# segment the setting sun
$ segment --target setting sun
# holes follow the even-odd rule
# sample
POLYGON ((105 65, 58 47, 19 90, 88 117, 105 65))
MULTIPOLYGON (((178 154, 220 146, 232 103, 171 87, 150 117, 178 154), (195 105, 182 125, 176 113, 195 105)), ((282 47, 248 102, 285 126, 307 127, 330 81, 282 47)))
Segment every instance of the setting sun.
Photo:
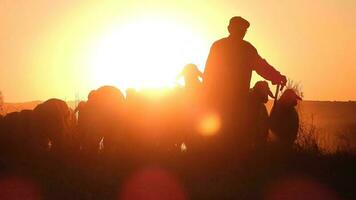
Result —
POLYGON ((136 88, 146 88, 169 87, 176 84, 176 78, 183 66, 188 63, 195 62, 202 69, 207 53, 207 43, 201 35, 192 28, 178 22, 173 19, 145 18, 129 22, 123 25, 113 26, 109 29, 93 43, 92 50, 89 56, 88 64, 91 68, 92 78, 96 85, 111 84, 123 89, 131 87, 136 88))

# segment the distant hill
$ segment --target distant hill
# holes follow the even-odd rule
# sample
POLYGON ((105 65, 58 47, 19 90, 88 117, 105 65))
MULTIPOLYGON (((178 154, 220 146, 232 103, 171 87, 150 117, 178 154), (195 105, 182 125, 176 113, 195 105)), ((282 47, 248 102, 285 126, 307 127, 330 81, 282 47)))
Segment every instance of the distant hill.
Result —
POLYGON ((19 111, 28 109, 32 110, 33 109, 39 104, 42 102, 40 101, 31 101, 29 102, 13 103, 4 103, 4 109, 5 113, 7 113, 19 111))
MULTIPOLYGON (((4 103, 4 109, 5 113, 16 112, 23 110, 30 110, 34 109, 37 105, 43 102, 44 101, 29 101, 29 102, 11 103, 4 103)), ((77 104, 77 102, 75 101, 67 101, 68 106, 74 109, 77 104)))
MULTIPOLYGON (((301 101, 298 106, 301 116, 309 118, 313 118, 314 122, 320 124, 339 123, 343 122, 344 123, 356 123, 356 101, 341 102, 335 101, 301 101)), ((272 106, 273 102, 269 101, 267 105, 268 109, 270 110, 272 106)))
MULTIPOLYGON (((356 102, 354 101, 343 102, 333 101, 303 101, 299 103, 298 108, 301 123, 306 129, 312 136, 317 142, 319 147, 324 150, 330 152, 334 152, 340 150, 347 150, 356 153, 356 102)), ((273 102, 269 101, 267 105, 269 110, 271 109, 273 102)))

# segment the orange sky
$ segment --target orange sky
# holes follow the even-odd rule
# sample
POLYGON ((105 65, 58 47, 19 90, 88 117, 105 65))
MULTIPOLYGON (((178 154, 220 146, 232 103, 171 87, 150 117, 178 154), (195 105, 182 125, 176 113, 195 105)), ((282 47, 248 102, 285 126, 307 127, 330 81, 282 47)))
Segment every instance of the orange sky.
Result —
MULTIPOLYGON (((189 0, 169 1, 165 0, 135 1, 124 0, 118 1, 60 0, 52 1, 44 0, 24 1, 1 0, 0 6, 0 89, 8 102, 18 102, 32 100, 43 100, 54 97, 70 100, 78 96, 85 97, 89 90, 104 84, 107 78, 115 78, 105 65, 90 63, 96 55, 92 52, 97 52, 93 44, 105 40, 109 32, 135 23, 140 20, 153 18, 162 20, 179 28, 180 33, 190 35, 192 39, 181 47, 184 55, 180 55, 182 60, 172 63, 176 70, 178 64, 184 63, 189 59, 203 69, 209 46, 215 40, 227 35, 226 25, 232 16, 240 15, 249 20, 251 24, 246 39, 256 47, 261 55, 280 71, 292 79, 302 84, 305 99, 320 100, 356 100, 355 82, 356 66, 356 44, 355 35, 356 3, 352 0, 334 1, 328 0, 272 1, 202 0, 189 0), (199 38, 199 43, 193 38, 199 38)), ((126 78, 124 66, 117 70, 119 79, 126 78)), ((181 34, 174 35, 174 37, 179 43, 181 34)), ((125 51, 120 51, 120 56, 125 57, 125 51)), ((170 34, 169 30, 160 30, 164 33, 170 34)), ((130 34, 126 34, 127 40, 130 41, 130 34)))

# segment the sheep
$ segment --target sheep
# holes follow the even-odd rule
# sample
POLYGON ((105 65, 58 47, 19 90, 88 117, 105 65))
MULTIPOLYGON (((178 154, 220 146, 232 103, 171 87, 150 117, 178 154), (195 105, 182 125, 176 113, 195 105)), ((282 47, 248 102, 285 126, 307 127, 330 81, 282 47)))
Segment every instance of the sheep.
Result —
POLYGON ((200 80, 198 79, 203 77, 203 73, 200 71, 199 70, 195 64, 187 64, 180 73, 177 78, 178 79, 182 77, 184 78, 185 88, 191 90, 195 90, 200 88, 202 84, 200 80))
POLYGON ((35 107, 34 111, 34 131, 36 135, 38 144, 40 149, 44 150, 50 148, 54 151, 61 152, 67 150, 72 145, 76 122, 75 117, 73 112, 63 100, 53 98, 46 101, 42 103, 35 107))
POLYGON ((300 99, 302 100, 296 93, 293 89, 286 89, 272 109, 270 116, 270 128, 273 133, 277 136, 279 142, 283 147, 288 148, 292 147, 295 140, 296 140, 299 128, 299 117, 297 111, 295 107, 300 99))
POLYGON ((13 157, 16 157, 25 155, 40 155, 47 151, 58 153, 60 153, 55 155, 61 155, 71 151, 75 146, 74 142, 76 119, 73 112, 64 101, 57 99, 50 99, 34 107, 34 110, 25 110, 18 112, 9 113, 1 119, 0 126, 0 147, 2 152, 13 157))
POLYGON ((125 99, 123 95, 120 90, 112 86, 103 86, 96 90, 91 91, 88 96, 88 102, 81 102, 76 109, 78 113, 78 129, 80 133, 82 143, 82 147, 85 152, 91 154, 96 153, 99 149, 99 143, 103 138, 104 147, 104 151, 112 151, 115 147, 118 141, 119 136, 118 133, 121 128, 123 123, 120 122, 120 120, 124 120, 123 113, 123 104, 125 103, 125 99))
POLYGON ((266 81, 258 81, 250 91, 248 105, 249 105, 247 114, 248 118, 248 130, 249 136, 252 140, 252 145, 256 148, 261 148, 266 145, 269 127, 268 126, 268 112, 265 104, 268 100, 268 96, 274 98, 274 97, 266 81))
POLYGON ((6 157, 8 156, 12 158, 24 157, 24 155, 28 155, 29 151, 32 149, 31 142, 33 131, 32 133, 33 126, 32 119, 33 114, 32 110, 21 110, 23 111, 9 113, 2 118, 0 124, 0 144, 1 152, 6 155, 2 155, 6 157))

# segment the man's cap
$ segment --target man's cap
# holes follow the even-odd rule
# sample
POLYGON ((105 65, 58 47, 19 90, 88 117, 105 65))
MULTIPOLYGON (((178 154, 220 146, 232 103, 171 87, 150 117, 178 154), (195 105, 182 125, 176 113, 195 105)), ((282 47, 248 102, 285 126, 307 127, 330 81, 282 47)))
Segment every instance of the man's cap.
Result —
POLYGON ((271 90, 270 89, 267 81, 259 81, 254 85, 253 89, 259 91, 264 93, 262 94, 266 94, 271 97, 274 98, 274 96, 271 90))
POLYGON ((239 16, 235 16, 231 18, 229 24, 230 27, 235 28, 245 29, 249 28, 250 24, 247 20, 239 16))

